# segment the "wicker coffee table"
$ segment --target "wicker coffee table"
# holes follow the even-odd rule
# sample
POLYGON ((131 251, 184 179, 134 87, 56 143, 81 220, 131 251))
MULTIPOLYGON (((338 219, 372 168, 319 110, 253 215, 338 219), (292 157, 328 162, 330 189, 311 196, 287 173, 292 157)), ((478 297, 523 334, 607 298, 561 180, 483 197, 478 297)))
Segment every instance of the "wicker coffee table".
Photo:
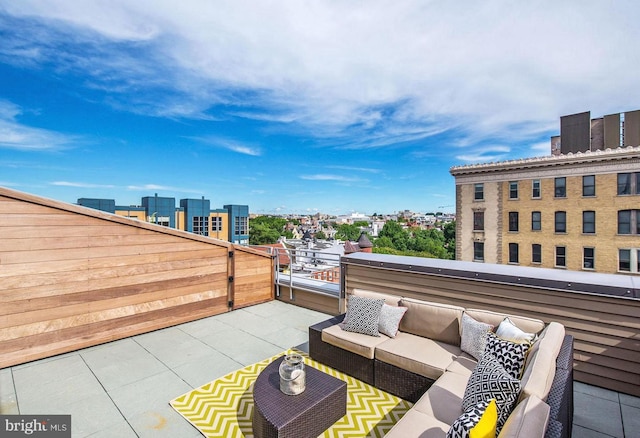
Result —
POLYGON ((345 382, 309 366, 305 366, 306 376, 306 390, 298 395, 286 395, 280 391, 279 365, 284 358, 280 357, 268 365, 257 378, 253 390, 254 405, 253 418, 253 430, 255 437, 290 437, 301 438, 305 437, 316 438, 338 420, 346 414, 347 386, 345 382))

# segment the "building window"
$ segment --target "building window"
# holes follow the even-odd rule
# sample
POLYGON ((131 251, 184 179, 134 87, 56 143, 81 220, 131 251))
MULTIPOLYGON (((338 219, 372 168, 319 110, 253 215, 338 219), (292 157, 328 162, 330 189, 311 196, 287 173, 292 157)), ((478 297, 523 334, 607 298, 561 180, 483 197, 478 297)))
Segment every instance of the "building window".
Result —
POLYGON ((518 182, 516 181, 513 181, 509 182, 509 199, 518 199, 518 182))
POLYGON ((595 248, 591 247, 584 247, 583 250, 583 268, 586 269, 595 269, 595 248))
POLYGON ((519 247, 517 243, 509 243, 509 263, 515 263, 515 264, 519 263, 519 247))
POLYGON ((617 175, 617 195, 625 195, 640 194, 640 172, 636 173, 621 173, 617 175))
POLYGON ((585 175, 587 176, 583 176, 583 196, 586 197, 592 197, 596 195, 595 186, 595 175, 585 175))
POLYGON ((474 231, 483 231, 484 229, 484 212, 480 211, 474 211, 473 216, 473 226, 474 231))
POLYGON ((243 216, 238 216, 236 217, 235 218, 235 229, 234 234, 237 235, 244 235, 248 234, 248 218, 243 216))
POLYGON ((556 211, 555 214, 555 232, 558 233, 566 233, 566 212, 564 211, 556 211))
POLYGON ((198 235, 208 236, 208 223, 209 216, 193 216, 192 221, 193 226, 192 229, 194 234, 200 234, 198 235))
POLYGON ((640 210, 619 210, 618 213, 618 234, 640 234, 640 210))
POLYGON ((562 246, 556 246, 555 251, 555 266, 558 267, 566 267, 566 247, 562 246))
POLYGON ((631 250, 629 249, 619 249, 619 271, 627 272, 631 272, 631 250))
POLYGON ((519 213, 517 212, 509 212, 509 231, 514 232, 520 231, 519 230, 519 213))
POLYGON ((566 196, 566 178, 564 177, 555 178, 554 182, 555 186, 554 196, 557 198, 565 198, 566 196))
POLYGON ((474 242, 473 249, 474 247, 474 261, 484 261, 484 243, 482 242, 474 242))
POLYGON ((541 188, 540 181, 541 180, 537 179, 536 180, 532 180, 532 198, 537 199, 541 198, 541 188))
POLYGON ((618 270, 624 272, 636 273, 640 273, 640 249, 636 248, 630 249, 619 249, 618 258, 618 270))
POLYGON ((631 175, 633 174, 627 173, 621 173, 617 175, 617 195, 627 195, 631 194, 631 175))
POLYGON ((541 212, 539 211, 533 211, 531 215, 531 228, 533 231, 537 231, 541 230, 541 212))
POLYGON ((596 211, 583 211, 583 233, 588 234, 594 234, 596 231, 596 211))
POLYGON ((212 225, 212 231, 216 231, 217 232, 222 231, 222 218, 218 216, 214 216, 216 217, 211 217, 212 225))
POLYGON ((474 200, 479 201, 484 200, 484 185, 481 183, 479 183, 474 185, 474 200))
POLYGON ((541 245, 539 244, 532 244, 532 263, 541 263, 542 261, 542 252, 541 245))

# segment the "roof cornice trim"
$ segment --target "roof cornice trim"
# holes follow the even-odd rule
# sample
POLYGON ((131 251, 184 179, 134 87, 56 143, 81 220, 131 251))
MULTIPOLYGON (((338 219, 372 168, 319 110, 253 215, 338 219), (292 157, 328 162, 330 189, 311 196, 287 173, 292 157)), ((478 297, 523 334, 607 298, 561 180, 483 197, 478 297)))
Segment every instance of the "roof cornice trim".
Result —
POLYGON ((541 157, 524 158, 499 162, 482 163, 458 166, 454 166, 450 168, 450 172, 454 177, 469 174, 489 172, 512 171, 518 169, 533 169, 547 167, 605 161, 632 159, 640 159, 640 146, 630 147, 573 153, 558 155, 552 155, 541 157))

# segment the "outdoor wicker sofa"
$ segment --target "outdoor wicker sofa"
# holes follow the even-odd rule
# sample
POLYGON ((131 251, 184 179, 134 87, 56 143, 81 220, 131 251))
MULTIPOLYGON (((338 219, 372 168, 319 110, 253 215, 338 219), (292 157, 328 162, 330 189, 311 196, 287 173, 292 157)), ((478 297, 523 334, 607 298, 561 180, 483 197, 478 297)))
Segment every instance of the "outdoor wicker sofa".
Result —
POLYGON ((349 294, 384 300, 386 305, 408 307, 401 321, 396 337, 382 335, 378 337, 344 331, 345 314, 334 317, 309 327, 309 354, 315 360, 416 404, 394 427, 387 436, 392 437, 419 436, 423 438, 445 437, 450 425, 463 414, 462 401, 466 386, 479 360, 461 349, 463 313, 496 328, 506 317, 524 332, 536 333, 536 339, 529 350, 521 377, 522 387, 515 407, 505 422, 499 437, 528 437, 571 438, 573 410, 573 337, 565 334, 564 327, 556 321, 545 325, 542 321, 519 316, 434 303, 355 289, 349 294))

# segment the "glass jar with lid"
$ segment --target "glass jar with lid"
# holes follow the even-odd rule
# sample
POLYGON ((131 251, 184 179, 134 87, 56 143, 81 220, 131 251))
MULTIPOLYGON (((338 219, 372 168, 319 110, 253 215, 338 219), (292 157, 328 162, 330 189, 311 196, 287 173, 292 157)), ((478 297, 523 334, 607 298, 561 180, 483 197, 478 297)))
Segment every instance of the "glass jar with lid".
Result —
POLYGON ((303 358, 300 354, 294 353, 286 354, 279 367, 280 383, 280 389, 284 394, 291 395, 297 395, 301 393, 305 390, 306 384, 305 367, 303 358))

